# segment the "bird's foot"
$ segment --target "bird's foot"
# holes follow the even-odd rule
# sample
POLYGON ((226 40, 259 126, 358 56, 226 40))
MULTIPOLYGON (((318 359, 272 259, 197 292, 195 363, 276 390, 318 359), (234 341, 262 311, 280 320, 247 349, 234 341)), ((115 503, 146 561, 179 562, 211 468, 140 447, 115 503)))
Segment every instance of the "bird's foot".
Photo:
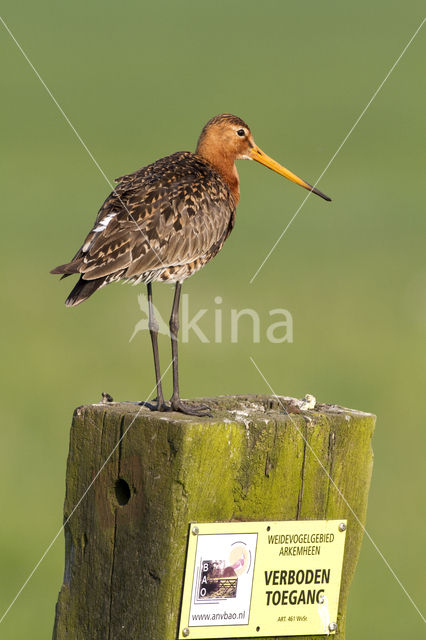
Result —
POLYGON ((166 402, 162 399, 155 398, 152 402, 149 402, 145 401, 138 403, 142 406, 144 406, 148 408, 152 411, 166 412, 170 412, 172 410, 170 406, 166 404, 166 402))
POLYGON ((173 411, 180 412, 184 414, 191 415, 199 417, 213 417, 209 406, 205 404, 197 405, 190 405, 183 402, 180 398, 176 399, 172 398, 170 402, 171 402, 171 410, 173 411))

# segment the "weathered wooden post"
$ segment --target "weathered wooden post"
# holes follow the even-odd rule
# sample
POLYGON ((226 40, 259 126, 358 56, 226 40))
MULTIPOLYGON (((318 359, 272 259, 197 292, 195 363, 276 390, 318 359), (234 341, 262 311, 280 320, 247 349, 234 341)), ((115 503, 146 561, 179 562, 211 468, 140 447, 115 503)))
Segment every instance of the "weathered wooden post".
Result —
MULTIPOLYGON (((343 640, 348 592, 359 555, 363 533, 372 465, 371 439, 375 423, 374 415, 328 405, 318 405, 312 410, 299 412, 296 400, 262 396, 239 396, 209 399, 215 418, 195 418, 178 414, 157 414, 133 404, 114 403, 85 406, 75 410, 71 431, 64 515, 66 520, 114 448, 113 453, 65 527, 66 552, 64 581, 59 595, 53 636, 54 640, 175 640, 182 632, 179 617, 190 523, 323 520, 348 520, 339 599, 336 637, 343 640)), ((184 636, 191 638, 191 629, 185 629, 184 636)))

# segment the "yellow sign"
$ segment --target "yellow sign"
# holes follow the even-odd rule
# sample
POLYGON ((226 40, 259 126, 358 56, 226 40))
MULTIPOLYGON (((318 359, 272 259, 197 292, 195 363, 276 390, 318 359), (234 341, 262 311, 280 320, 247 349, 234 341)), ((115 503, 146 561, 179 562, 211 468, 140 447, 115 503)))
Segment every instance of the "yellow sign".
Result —
POLYGON ((346 520, 325 521, 242 522, 224 523, 192 523, 190 529, 182 605, 178 639, 242 638, 268 636, 327 635, 337 630, 337 615, 346 530, 346 520))

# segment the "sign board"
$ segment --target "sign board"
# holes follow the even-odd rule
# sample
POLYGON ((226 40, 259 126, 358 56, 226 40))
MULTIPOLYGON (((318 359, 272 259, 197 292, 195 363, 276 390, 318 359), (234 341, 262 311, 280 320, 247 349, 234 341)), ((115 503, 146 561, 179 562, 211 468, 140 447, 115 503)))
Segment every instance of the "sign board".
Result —
POLYGON ((346 520, 321 521, 247 522, 219 523, 193 523, 190 527, 181 614, 178 639, 189 638, 206 640, 210 638, 235 638, 331 634, 337 630, 337 615, 346 531, 346 520))

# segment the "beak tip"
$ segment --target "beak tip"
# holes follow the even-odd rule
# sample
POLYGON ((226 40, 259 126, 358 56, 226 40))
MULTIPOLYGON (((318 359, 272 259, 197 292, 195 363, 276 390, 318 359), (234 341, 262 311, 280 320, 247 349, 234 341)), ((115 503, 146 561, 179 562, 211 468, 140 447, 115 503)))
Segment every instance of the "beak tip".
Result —
POLYGON ((313 187, 310 188, 310 189, 312 193, 313 193, 319 196, 326 201, 331 202, 332 200, 331 198, 323 193, 317 189, 313 187))

